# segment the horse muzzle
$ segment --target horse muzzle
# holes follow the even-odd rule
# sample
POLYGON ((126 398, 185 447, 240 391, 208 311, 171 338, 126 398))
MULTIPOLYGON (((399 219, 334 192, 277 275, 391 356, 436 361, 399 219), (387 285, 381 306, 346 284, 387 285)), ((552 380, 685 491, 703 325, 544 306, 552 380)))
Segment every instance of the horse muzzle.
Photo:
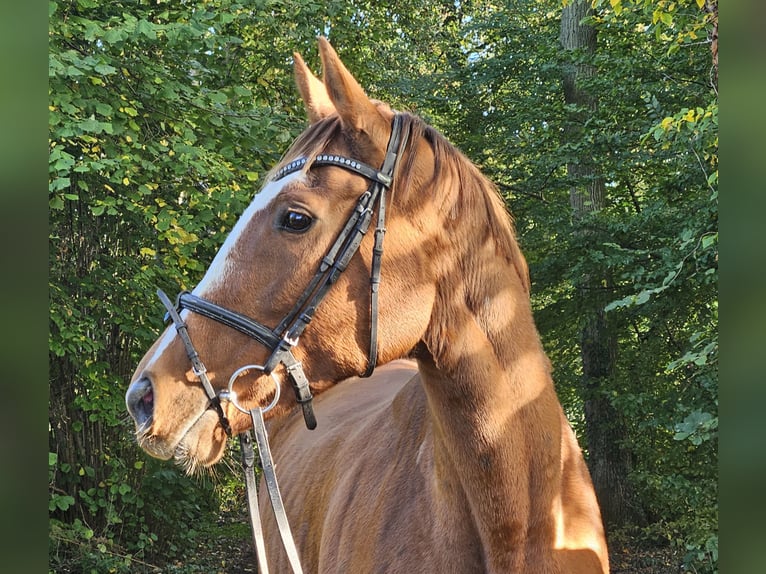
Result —
POLYGON ((126 393, 126 404, 128 412, 135 421, 137 429, 146 429, 151 423, 154 410, 154 395, 152 383, 148 378, 144 377, 131 383, 126 393))

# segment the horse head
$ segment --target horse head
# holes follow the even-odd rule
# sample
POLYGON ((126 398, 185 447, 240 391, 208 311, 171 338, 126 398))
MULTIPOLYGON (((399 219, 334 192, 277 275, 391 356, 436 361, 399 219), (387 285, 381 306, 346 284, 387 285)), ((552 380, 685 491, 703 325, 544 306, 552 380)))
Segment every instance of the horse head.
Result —
MULTIPOLYGON (((319 39, 324 75, 322 82, 312 74, 299 55, 295 54, 295 76, 310 122, 239 219, 192 295, 274 329, 291 313, 333 247, 339 234, 358 208, 360 198, 370 191, 371 180, 363 174, 316 158, 329 157, 351 158, 368 167, 384 164, 395 114, 387 105, 369 99, 326 40, 319 39)), ((424 191, 435 176, 434 150, 424 137, 425 125, 407 114, 402 127, 409 142, 400 157, 384 202, 389 205, 382 268, 383 280, 379 290, 378 341, 373 350, 381 363, 407 355, 419 344, 429 323, 436 292, 435 255, 443 238, 439 218, 451 210, 444 200, 424 191)), ((190 468, 215 464, 223 454, 226 440, 224 429, 198 379, 176 330, 171 325, 147 352, 136 369, 125 400, 135 422, 140 445, 154 457, 175 458, 190 468)), ((374 243, 373 233, 367 233, 316 309, 311 309, 312 319, 292 351, 316 393, 349 376, 364 373, 370 358, 371 306, 370 280, 374 243)), ((180 313, 215 391, 225 389, 234 371, 245 365, 265 365, 274 350, 231 327, 185 309, 180 313)), ((249 408, 269 404, 275 393, 273 379, 255 368, 233 381, 239 403, 249 408)), ((249 418, 224 401, 222 406, 235 434, 249 428, 249 418)), ((279 402, 269 415, 285 413, 296 407, 293 392, 281 392, 279 402)), ((273 372, 281 385, 288 386, 280 366, 273 372)), ((371 204, 368 209, 377 213, 381 206, 371 204)))

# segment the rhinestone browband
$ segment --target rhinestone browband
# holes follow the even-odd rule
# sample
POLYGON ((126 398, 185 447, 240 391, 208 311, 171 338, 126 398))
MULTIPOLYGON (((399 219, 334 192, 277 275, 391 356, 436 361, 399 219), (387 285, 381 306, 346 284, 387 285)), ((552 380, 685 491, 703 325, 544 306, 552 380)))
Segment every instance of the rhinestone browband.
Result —
MULTIPOLYGON (((388 187, 391 183, 391 177, 359 161, 337 155, 329 154, 321 154, 316 156, 312 164, 320 166, 325 165, 332 165, 350 170, 367 178, 382 183, 388 187)), ((308 160, 304 157, 299 157, 279 169, 272 180, 276 181, 292 173, 302 170, 306 165, 308 160)))

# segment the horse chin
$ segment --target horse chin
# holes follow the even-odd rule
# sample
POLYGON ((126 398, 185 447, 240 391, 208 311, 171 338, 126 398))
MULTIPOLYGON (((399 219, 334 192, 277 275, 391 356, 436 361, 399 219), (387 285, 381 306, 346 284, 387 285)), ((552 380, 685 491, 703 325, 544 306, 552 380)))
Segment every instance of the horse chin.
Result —
POLYGON ((193 474, 218 462, 224 455, 227 441, 227 437, 219 422, 216 411, 208 410, 195 422, 183 436, 173 452, 173 459, 189 474, 193 474))
POLYGON ((217 413, 211 410, 206 410, 188 426, 187 430, 175 438, 169 437, 164 439, 157 435, 151 433, 151 428, 137 429, 137 438, 139 446, 153 457, 163 460, 173 459, 190 474, 213 465, 223 457, 227 438, 225 433, 220 425, 217 413))

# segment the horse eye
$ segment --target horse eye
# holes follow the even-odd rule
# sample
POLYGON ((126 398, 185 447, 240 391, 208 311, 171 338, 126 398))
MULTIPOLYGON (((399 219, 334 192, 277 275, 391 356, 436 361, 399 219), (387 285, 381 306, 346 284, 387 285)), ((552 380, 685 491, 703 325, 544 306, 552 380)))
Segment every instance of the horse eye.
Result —
POLYGON ((280 226, 287 231, 296 232, 304 232, 310 227, 313 221, 312 217, 300 211, 288 210, 283 217, 280 226))

